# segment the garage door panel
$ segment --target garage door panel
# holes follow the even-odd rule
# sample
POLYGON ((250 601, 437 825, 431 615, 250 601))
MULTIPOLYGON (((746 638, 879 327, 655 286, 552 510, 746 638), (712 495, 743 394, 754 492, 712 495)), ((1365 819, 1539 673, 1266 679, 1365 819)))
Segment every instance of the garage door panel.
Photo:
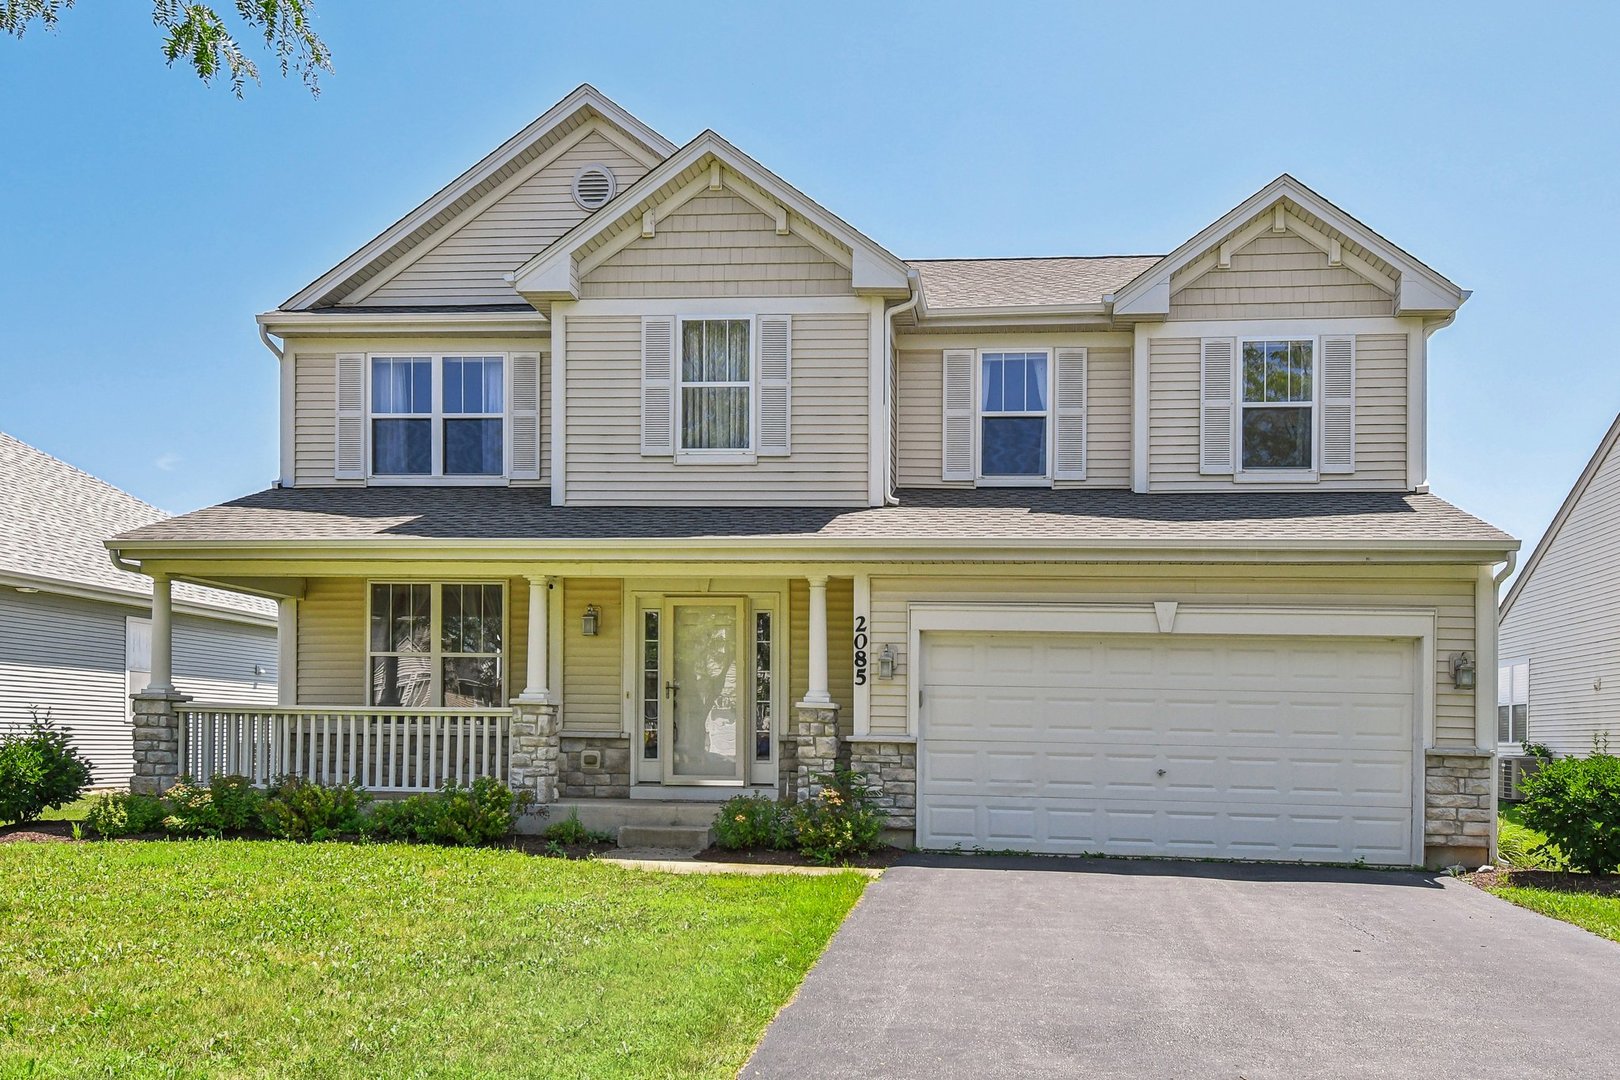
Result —
POLYGON ((919 754, 919 839, 925 846, 1014 848, 1043 851, 1411 863, 1415 651, 1410 642, 1172 638, 1152 640, 1034 633, 924 638, 924 733, 919 754), (948 656, 954 668, 942 671, 940 655, 948 656))

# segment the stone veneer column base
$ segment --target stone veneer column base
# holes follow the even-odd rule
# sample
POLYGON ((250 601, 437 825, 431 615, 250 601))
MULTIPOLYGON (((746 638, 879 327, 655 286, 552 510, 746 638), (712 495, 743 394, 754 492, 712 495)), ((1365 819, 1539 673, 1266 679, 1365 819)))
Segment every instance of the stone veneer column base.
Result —
POLYGON ((558 794, 560 748, 559 743, 559 708, 558 704, 514 701, 509 756, 508 784, 515 793, 531 793, 534 807, 543 807, 557 800, 558 794))
POLYGON ((896 835, 888 839, 905 847, 915 842, 916 816, 916 741, 913 737, 868 735, 850 739, 850 768, 863 777, 874 802, 885 814, 888 830, 896 835))
POLYGON ((160 794, 178 781, 180 769, 180 728, 179 705, 192 699, 175 691, 139 692, 131 697, 133 718, 133 775, 130 782, 130 791, 143 794, 160 794))
POLYGON ((821 786, 817 778, 834 772, 840 764, 840 740, 838 732, 838 706, 834 704, 801 703, 796 706, 796 745, 795 793, 798 801, 805 801, 819 791, 821 786))
POLYGON ((1469 748, 1431 748, 1426 752, 1424 798, 1424 865, 1434 870, 1459 864, 1475 867, 1488 863, 1492 858, 1495 816, 1493 775, 1496 757, 1492 751, 1469 748))

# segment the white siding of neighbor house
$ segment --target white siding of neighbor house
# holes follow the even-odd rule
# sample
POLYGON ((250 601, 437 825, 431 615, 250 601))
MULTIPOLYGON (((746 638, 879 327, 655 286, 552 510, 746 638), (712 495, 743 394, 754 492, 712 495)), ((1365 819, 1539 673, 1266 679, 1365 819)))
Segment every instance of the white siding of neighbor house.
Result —
POLYGON ((325 339, 288 339, 285 349, 294 359, 293 454, 294 486, 363 486, 364 480, 334 480, 336 419, 335 366, 337 353, 419 355, 431 353, 508 354, 523 352, 540 354, 540 480, 516 482, 515 486, 549 484, 551 463, 550 442, 550 393, 549 334, 522 337, 460 338, 434 336, 410 338, 393 337, 325 339))
MULTIPOLYGON (((0 730, 29 722, 33 705, 71 733, 75 744, 91 759, 95 786, 126 785, 132 773, 132 735, 127 694, 126 619, 148 614, 142 607, 42 594, 0 596, 0 730)), ((274 704, 277 695, 275 629, 179 614, 175 618, 174 663, 177 689, 200 700, 274 704), (264 665, 267 675, 253 676, 253 664, 264 665)))
POLYGON ((1529 734, 1531 741, 1544 743, 1560 755, 1591 753, 1594 735, 1608 734, 1611 752, 1620 752, 1620 451, 1611 448, 1518 593, 1503 619, 1498 642, 1501 661, 1529 659, 1529 734))
POLYGON ((796 234, 777 235, 774 222, 748 202, 733 194, 723 192, 696 196, 658 223, 653 238, 639 238, 581 277, 581 298, 848 295, 851 291, 851 272, 796 234))
POLYGON ((1330 267, 1327 255, 1301 237, 1288 233, 1279 235, 1261 235, 1232 255, 1230 269, 1215 267, 1189 283, 1172 281, 1170 320, 1244 319, 1392 315, 1393 297, 1346 266, 1330 267))
MULTIPOLYGON (((784 504, 865 505, 868 498, 868 451, 867 398, 870 325, 866 312, 793 314, 791 340, 791 455, 761 458, 753 465, 678 464, 670 457, 643 457, 640 452, 640 317, 632 315, 568 315, 567 322, 566 500, 570 504, 784 504)), ((743 301, 738 313, 769 312, 769 297, 743 301)))
MULTIPOLYGON (((1132 364, 1130 348, 1115 346, 1089 347, 1087 352, 1086 473, 1085 481, 1057 481, 1055 487, 1130 488, 1132 364)), ((942 481, 943 349, 909 347, 901 338, 896 383, 899 408, 897 438, 899 487, 933 487, 972 488, 972 481, 942 481)), ((962 348, 975 348, 972 337, 964 334, 962 348)), ((1040 342, 1032 339, 1031 347, 1042 347, 1040 342)))
POLYGON ((1058 568, 1016 567, 992 579, 985 576, 872 577, 871 586, 872 654, 891 644, 899 658, 894 679, 875 679, 870 695, 872 733, 905 733, 907 723, 906 678, 910 603, 924 601, 1147 603, 1167 600, 1200 605, 1259 605, 1311 607, 1389 607, 1433 609, 1436 613, 1435 746, 1475 746, 1475 720, 1473 694, 1453 688, 1448 659, 1454 652, 1474 652, 1474 567, 1378 575, 1342 568, 1217 569, 1209 567, 1167 566, 1128 572, 1109 566, 1086 571, 1058 568))
MULTIPOLYGON (((1323 474, 1313 487, 1406 490, 1408 337, 1404 333, 1356 334, 1355 472, 1344 474, 1323 474)), ((1159 337, 1149 342, 1149 482, 1153 491, 1228 489, 1238 486, 1231 475, 1201 475, 1199 471, 1200 339, 1159 337)), ((1233 323, 1232 336, 1241 336, 1242 323, 1233 323)), ((1332 322, 1323 321, 1322 333, 1331 332, 1332 322)))
POLYGON ((520 301, 503 276, 521 266, 588 215, 572 198, 572 182, 581 167, 599 163, 609 166, 621 191, 646 173, 645 167, 600 128, 466 222, 359 302, 356 306, 512 304, 520 301))

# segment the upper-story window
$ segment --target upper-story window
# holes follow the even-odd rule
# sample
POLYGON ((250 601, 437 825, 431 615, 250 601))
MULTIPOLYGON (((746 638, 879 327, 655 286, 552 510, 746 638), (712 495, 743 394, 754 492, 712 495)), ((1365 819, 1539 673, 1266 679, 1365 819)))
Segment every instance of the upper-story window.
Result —
POLYGON ((980 356, 980 448, 979 474, 985 481, 1034 481, 1048 478, 1049 412, 1048 374, 1049 354, 1042 352, 983 352, 980 356))
POLYGON ((1312 470, 1314 437, 1313 339, 1295 340, 1245 340, 1242 344, 1242 388, 1240 425, 1241 467, 1245 470, 1312 470))
POLYGON ((678 407, 679 451, 747 451, 752 449, 751 420, 753 411, 750 354, 750 321, 746 319, 686 319, 681 322, 678 407))
POLYGON ((500 476, 504 467, 504 357, 496 356, 431 355, 427 356, 375 356, 371 358, 371 472, 377 476, 500 476))

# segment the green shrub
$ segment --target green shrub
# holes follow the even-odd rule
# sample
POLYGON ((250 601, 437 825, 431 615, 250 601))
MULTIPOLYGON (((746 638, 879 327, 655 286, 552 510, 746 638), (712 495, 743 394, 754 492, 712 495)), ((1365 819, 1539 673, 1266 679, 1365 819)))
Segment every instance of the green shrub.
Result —
POLYGON ((727 849, 786 849, 794 846, 794 824, 790 808, 765 795, 738 795, 723 804, 713 824, 716 846, 727 849))
POLYGON ((208 788, 212 803, 224 831, 236 833, 256 831, 262 828, 262 811, 266 798, 265 793, 255 787, 247 776, 216 774, 211 780, 208 788))
POLYGON ((386 840, 411 840, 451 846, 473 846, 491 843, 510 834, 518 815, 530 799, 515 795, 507 786, 494 778, 482 777, 465 786, 450 780, 439 792, 419 794, 401 800, 376 804, 367 817, 364 828, 369 837, 386 840))
POLYGON ((360 833, 364 825, 363 810, 371 797, 355 783, 331 787, 293 777, 284 777, 273 784, 264 799, 260 813, 260 822, 266 832, 279 839, 302 840, 322 840, 342 835, 360 833))
POLYGON ((541 839, 560 847, 612 842, 612 836, 606 832, 589 829, 579 820, 577 808, 565 819, 551 824, 541 834, 541 839))
POLYGON ((70 743, 67 731, 53 726, 48 711, 42 720, 36 711, 34 719, 24 730, 0 736, 0 822, 33 822, 46 808, 56 808, 78 799, 91 781, 91 765, 70 743))
POLYGON ((178 836, 220 836, 223 830, 221 815, 214 803, 210 790, 185 778, 167 790, 165 796, 168 812, 162 823, 165 830, 178 836))
POLYGON ((1537 772, 1524 778, 1523 787, 1525 798, 1519 814, 1524 824, 1546 835, 1548 844, 1556 846, 1572 869, 1596 873, 1608 873, 1620 868, 1620 758, 1603 752, 1583 758, 1566 758, 1545 762, 1537 772))
POLYGON ((1561 854, 1536 831, 1503 818, 1498 822, 1498 848, 1497 861, 1501 865, 1517 869, 1564 870, 1564 862, 1561 854))
POLYGON ((170 812, 162 799, 152 795, 125 793, 106 793, 97 798, 86 814, 86 824, 104 839, 157 832, 170 812))
POLYGON ((830 864, 873 849, 877 845, 884 821, 882 813, 873 806, 863 778, 853 771, 841 769, 830 775, 822 775, 815 778, 822 787, 816 795, 794 807, 793 820, 796 843, 799 851, 812 861, 822 864, 830 864))

